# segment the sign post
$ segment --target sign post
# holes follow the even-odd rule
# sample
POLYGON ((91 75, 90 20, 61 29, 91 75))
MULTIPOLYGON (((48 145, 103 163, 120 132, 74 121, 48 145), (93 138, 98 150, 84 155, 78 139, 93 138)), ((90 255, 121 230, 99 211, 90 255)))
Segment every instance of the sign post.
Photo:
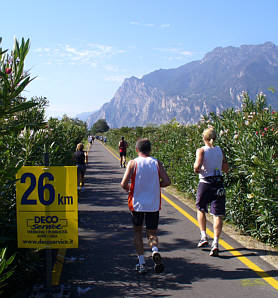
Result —
POLYGON ((78 248, 78 206, 77 183, 77 170, 76 166, 48 166, 48 154, 45 152, 45 166, 25 166, 20 169, 17 174, 16 191, 17 219, 17 236, 19 248, 35 248, 46 249, 46 268, 47 270, 46 283, 47 288, 51 286, 51 282, 52 258, 50 249, 69 248, 78 248))
MULTIPOLYGON (((52 254, 50 249, 46 249, 45 251, 45 255, 46 259, 45 258, 46 270, 46 287, 47 291, 50 291, 52 282, 52 277, 51 273, 52 267, 52 254)), ((49 166, 49 155, 46 149, 46 145, 45 147, 44 158, 44 166, 47 167, 49 166)))

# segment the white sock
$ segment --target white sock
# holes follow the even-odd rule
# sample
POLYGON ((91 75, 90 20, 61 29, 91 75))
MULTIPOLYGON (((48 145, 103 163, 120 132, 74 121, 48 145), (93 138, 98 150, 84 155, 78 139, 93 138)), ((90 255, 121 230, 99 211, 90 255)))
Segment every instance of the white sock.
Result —
POLYGON ((154 252, 158 252, 158 247, 154 246, 153 245, 152 250, 153 254, 154 252))
POLYGON ((219 240, 219 238, 218 237, 214 237, 213 244, 218 244, 219 240))
POLYGON ((139 263, 140 265, 145 264, 145 262, 144 255, 139 255, 138 257, 139 263))
POLYGON ((206 232, 207 231, 200 231, 201 233, 201 239, 203 239, 207 237, 206 232))

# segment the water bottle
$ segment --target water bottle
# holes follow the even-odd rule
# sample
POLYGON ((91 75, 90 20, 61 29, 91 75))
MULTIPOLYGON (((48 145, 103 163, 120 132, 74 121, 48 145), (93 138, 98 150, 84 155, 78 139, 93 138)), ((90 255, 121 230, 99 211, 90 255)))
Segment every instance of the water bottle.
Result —
POLYGON ((220 176, 220 171, 217 167, 215 170, 215 176, 220 176))

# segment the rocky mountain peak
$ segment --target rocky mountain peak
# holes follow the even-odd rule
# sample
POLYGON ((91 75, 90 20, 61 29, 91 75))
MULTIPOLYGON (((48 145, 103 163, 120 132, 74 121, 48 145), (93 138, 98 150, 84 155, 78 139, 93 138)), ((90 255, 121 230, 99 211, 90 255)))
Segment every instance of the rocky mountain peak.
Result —
POLYGON ((145 75, 140 79, 135 76, 125 79, 110 102, 105 104, 101 109, 90 116, 86 122, 90 128, 99 118, 105 118, 110 127, 133 126, 143 126, 151 123, 158 124, 168 122, 174 118, 181 123, 195 123, 199 121, 202 114, 212 112, 220 112, 228 107, 240 108, 241 103, 239 95, 243 90, 247 90, 253 100, 257 93, 262 91, 267 94, 268 102, 274 109, 278 109, 277 94, 273 94, 267 91, 270 86, 278 87, 278 47, 270 41, 260 45, 243 45, 239 47, 218 47, 206 54, 202 60, 189 63, 173 69, 160 69, 145 75))

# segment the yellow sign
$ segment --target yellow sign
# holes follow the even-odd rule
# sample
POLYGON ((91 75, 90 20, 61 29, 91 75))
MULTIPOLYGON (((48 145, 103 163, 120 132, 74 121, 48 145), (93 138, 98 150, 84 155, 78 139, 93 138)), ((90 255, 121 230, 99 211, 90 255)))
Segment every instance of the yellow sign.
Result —
POLYGON ((36 166, 24 166, 18 172, 16 176, 17 180, 16 185, 17 224, 18 248, 45 248, 49 249, 56 248, 78 248, 78 206, 77 183, 77 166, 56 166, 52 167, 36 166))

